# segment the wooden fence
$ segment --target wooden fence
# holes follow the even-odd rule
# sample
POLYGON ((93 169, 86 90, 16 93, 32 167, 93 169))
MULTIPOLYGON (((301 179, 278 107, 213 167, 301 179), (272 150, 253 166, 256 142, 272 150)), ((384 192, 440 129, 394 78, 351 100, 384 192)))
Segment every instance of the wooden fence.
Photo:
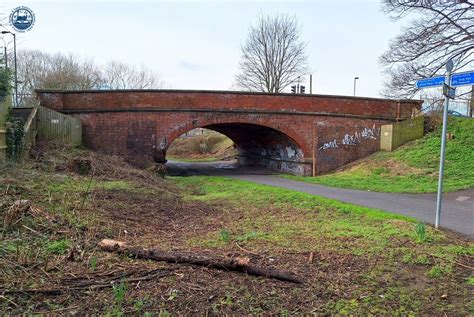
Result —
POLYGON ((40 106, 38 106, 37 119, 37 128, 39 137, 59 140, 70 145, 77 146, 81 145, 82 141, 82 124, 80 120, 76 118, 62 114, 56 111, 40 106))

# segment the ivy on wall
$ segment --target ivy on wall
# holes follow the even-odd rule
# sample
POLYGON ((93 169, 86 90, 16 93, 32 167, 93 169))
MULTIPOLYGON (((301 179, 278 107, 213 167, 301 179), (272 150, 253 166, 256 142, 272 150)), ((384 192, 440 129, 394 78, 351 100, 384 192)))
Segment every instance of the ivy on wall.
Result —
POLYGON ((11 119, 7 122, 6 131, 7 157, 8 158, 15 161, 19 160, 20 158, 23 146, 24 128, 24 120, 20 118, 11 119))

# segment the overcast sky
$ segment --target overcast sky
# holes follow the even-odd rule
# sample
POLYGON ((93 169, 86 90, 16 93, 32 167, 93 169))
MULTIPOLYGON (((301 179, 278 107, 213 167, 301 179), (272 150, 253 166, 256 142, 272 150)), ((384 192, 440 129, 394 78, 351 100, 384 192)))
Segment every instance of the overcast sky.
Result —
POLYGON ((92 57, 99 63, 104 63, 111 59, 148 67, 157 72, 171 89, 192 89, 225 90, 232 89, 233 79, 238 70, 241 44, 246 38, 250 24, 256 21, 260 14, 270 15, 282 13, 296 16, 302 26, 302 40, 308 43, 307 52, 313 76, 313 93, 344 95, 352 95, 354 77, 358 75, 357 95, 378 97, 383 85, 383 70, 377 59, 387 49, 389 40, 398 34, 402 25, 390 21, 389 17, 381 12, 380 1, 371 0, 253 1, 131 1, 79 1, 69 0, 53 1, 1 0, 0 13, 7 16, 16 7, 22 5, 30 7, 35 12, 36 22, 32 30, 18 35, 17 49, 38 49, 49 52, 71 53, 84 57, 92 57))

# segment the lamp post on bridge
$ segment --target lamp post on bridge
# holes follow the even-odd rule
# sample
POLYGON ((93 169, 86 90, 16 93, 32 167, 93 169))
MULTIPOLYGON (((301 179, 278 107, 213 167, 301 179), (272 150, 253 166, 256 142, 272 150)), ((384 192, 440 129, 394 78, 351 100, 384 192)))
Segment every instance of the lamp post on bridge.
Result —
POLYGON ((360 78, 358 77, 354 77, 353 93, 353 96, 357 95, 356 94, 356 81, 360 78))

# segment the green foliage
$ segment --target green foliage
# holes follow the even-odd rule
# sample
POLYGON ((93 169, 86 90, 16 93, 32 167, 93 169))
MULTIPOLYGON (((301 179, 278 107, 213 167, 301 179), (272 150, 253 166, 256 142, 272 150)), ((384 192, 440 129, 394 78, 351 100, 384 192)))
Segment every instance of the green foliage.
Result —
POLYGON ((145 300, 143 299, 137 299, 136 301, 135 299, 133 306, 135 310, 140 311, 142 310, 145 305, 145 300))
POLYGON ((439 278, 452 272, 452 268, 448 266, 435 265, 427 272, 427 276, 433 278, 439 278))
POLYGON ((112 289, 114 297, 114 300, 117 305, 122 305, 127 291, 127 285, 123 282, 121 282, 121 283, 117 285, 113 285, 112 289))
POLYGON ((11 73, 9 69, 5 68, 0 68, 0 102, 4 100, 10 93, 12 87, 11 84, 11 73))
POLYGON ((258 237, 259 236, 257 232, 253 231, 250 232, 236 237, 235 241, 239 242, 244 243, 252 239, 254 239, 258 237))
POLYGON ((474 286, 474 276, 471 276, 466 279, 466 283, 471 286, 474 286))
POLYGON ((379 167, 377 168, 376 168, 371 172, 375 175, 388 174, 390 171, 391 170, 385 167, 379 167))
POLYGON ((226 229, 222 229, 219 233, 219 239, 225 242, 229 242, 230 240, 230 231, 226 229))
MULTIPOLYGON (((334 187, 347 188, 385 192, 396 192, 415 193, 436 192, 437 188, 441 135, 441 128, 426 135, 421 139, 410 142, 391 152, 378 152, 349 169, 330 174, 314 177, 303 177, 287 175, 281 175, 283 177, 311 183, 315 183, 334 187), (392 169, 392 165, 398 166, 396 170, 392 169)), ((449 117, 448 132, 454 134, 454 139, 447 141, 444 186, 444 191, 454 191, 474 186, 474 132, 474 119, 449 117)))
POLYGON ((123 281, 119 283, 121 284, 111 286, 114 298, 114 305, 110 314, 112 316, 124 316, 123 308, 122 308, 127 290, 127 286, 123 281))
POLYGON ((417 223, 415 226, 415 231, 417 236, 418 242, 423 243, 421 242, 425 242, 427 238, 426 233, 426 227, 424 223, 417 223))
POLYGON ((66 254, 70 246, 70 241, 66 239, 62 239, 62 240, 53 241, 46 244, 45 248, 47 252, 51 254, 62 255, 66 254))
POLYGON ((357 254, 381 252, 392 237, 406 237, 414 233, 407 222, 414 221, 410 218, 381 211, 340 202, 286 189, 257 184, 249 182, 221 177, 192 176, 194 177, 173 178, 178 186, 185 187, 190 195, 188 199, 199 200, 214 203, 223 203, 233 205, 237 208, 239 216, 237 221, 226 224, 226 229, 200 236, 190 237, 189 242, 193 246, 216 247, 224 247, 228 241, 234 241, 251 246, 262 243, 268 243, 275 247, 293 248, 294 250, 313 251, 317 248, 331 247, 339 241, 350 237, 351 244, 343 244, 341 248, 357 254), (392 224, 395 219, 403 224, 401 228, 392 224), (199 191, 195 195, 197 187, 199 191))
POLYGON ((259 234, 255 231, 251 231, 251 232, 236 236, 232 240, 231 236, 231 232, 227 229, 222 229, 219 233, 219 240, 220 240, 227 243, 233 240, 240 243, 244 243, 250 240, 264 236, 261 234, 259 234))
POLYGON ((92 256, 89 262, 89 264, 91 269, 94 270, 97 268, 98 258, 96 256, 92 256))
POLYGON ((334 209, 343 213, 352 214, 362 214, 370 218, 377 219, 398 219, 402 220, 413 221, 412 218, 383 211, 375 209, 358 206, 342 202, 292 190, 263 185, 217 176, 210 177, 206 176, 193 176, 184 178, 174 177, 170 179, 178 180, 177 185, 192 187, 193 192, 199 192, 198 196, 192 197, 199 200, 212 202, 224 199, 225 200, 239 202, 246 201, 256 206, 268 206, 269 203, 282 207, 289 206, 303 210, 316 208, 325 209, 334 209))
POLYGON ((20 158, 23 147, 24 127, 24 119, 12 119, 8 121, 6 132, 7 156, 10 160, 16 161, 20 158))

